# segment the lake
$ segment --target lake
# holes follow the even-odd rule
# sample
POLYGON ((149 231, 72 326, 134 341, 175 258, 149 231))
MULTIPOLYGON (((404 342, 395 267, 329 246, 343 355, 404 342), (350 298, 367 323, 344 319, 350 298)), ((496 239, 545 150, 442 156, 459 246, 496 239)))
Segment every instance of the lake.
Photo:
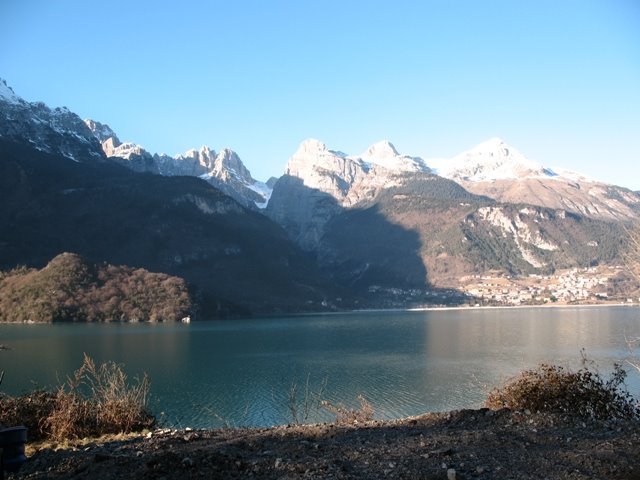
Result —
MULTIPOLYGON (((1 391, 15 395, 39 387, 53 387, 81 365, 84 351, 98 362, 112 360, 123 364, 131 377, 147 372, 151 380, 151 408, 168 427, 263 426, 292 422, 289 400, 294 382, 297 386, 298 413, 301 418, 306 410, 309 422, 334 418, 325 410, 301 406, 306 388, 312 401, 319 391, 322 398, 356 408, 358 395, 363 395, 375 410, 376 418, 397 418, 432 411, 479 407, 489 389, 505 378, 544 361, 579 367, 582 348, 604 373, 610 370, 613 362, 627 357, 626 338, 640 338, 640 311, 635 307, 600 307, 472 309, 407 312, 373 312, 174 324, 108 324, 0 325, 0 343, 10 348, 0 351, 0 370, 6 371, 1 391)), ((631 392, 640 396, 640 379, 632 373, 628 382, 631 392)))

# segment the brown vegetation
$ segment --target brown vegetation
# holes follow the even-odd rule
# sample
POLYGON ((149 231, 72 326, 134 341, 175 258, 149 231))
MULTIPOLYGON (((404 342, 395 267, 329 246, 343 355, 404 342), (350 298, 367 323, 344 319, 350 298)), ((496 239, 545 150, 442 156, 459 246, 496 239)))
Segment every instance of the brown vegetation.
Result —
POLYGON ((112 362, 107 362, 97 366, 91 358, 85 355, 83 365, 55 392, 38 391, 18 397, 0 396, 0 425, 9 426, 22 425, 27 426, 30 440, 50 439, 57 441, 63 441, 87 437, 96 437, 106 434, 137 432, 155 425, 155 420, 146 407, 149 388, 149 381, 146 375, 132 383, 129 382, 126 374, 120 366, 112 362))
POLYGON ((492 390, 485 402, 485 406, 492 409, 508 408, 514 410, 528 410, 532 412, 545 412, 570 414, 585 418, 605 420, 612 419, 640 419, 640 405, 627 391, 622 388, 626 375, 620 364, 616 364, 610 378, 606 380, 598 373, 585 366, 575 372, 556 365, 542 364, 536 368, 524 371, 509 380, 502 386, 492 390))
POLYGON ((192 304, 186 282, 180 278, 130 267, 105 264, 100 266, 91 265, 76 254, 65 253, 55 257, 41 271, 22 267, 0 274, 0 322, 110 321, 152 321, 177 320, 189 314, 192 304))
POLYGON ((335 424, 340 425, 357 425, 372 421, 374 414, 374 408, 361 394, 357 398, 360 404, 360 408, 350 408, 340 404, 335 405, 326 400, 321 402, 321 407, 327 410, 335 415, 335 424))

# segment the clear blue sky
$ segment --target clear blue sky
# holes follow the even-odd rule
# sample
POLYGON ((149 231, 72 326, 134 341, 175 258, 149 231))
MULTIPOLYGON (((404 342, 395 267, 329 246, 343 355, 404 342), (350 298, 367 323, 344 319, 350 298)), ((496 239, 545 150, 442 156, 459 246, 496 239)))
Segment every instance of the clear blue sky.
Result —
POLYGON ((640 189, 640 0, 569 0, 503 1, 249 0, 173 1, 1 0, 0 5, 0 74, 18 94, 31 101, 41 100, 52 106, 66 106, 80 115, 109 124, 124 141, 135 141, 153 152, 179 153, 205 144, 217 150, 225 146, 235 149, 258 180, 281 174, 288 158, 304 138, 318 138, 334 149, 356 154, 380 139, 390 139, 401 152, 426 158, 452 156, 496 135, 547 167, 561 166, 634 189, 640 189))

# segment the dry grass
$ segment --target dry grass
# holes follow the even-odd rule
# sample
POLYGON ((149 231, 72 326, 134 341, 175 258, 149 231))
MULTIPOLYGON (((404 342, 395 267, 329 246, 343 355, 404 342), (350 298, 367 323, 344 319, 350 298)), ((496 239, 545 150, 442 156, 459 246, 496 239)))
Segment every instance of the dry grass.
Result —
POLYGON ((53 410, 55 405, 55 393, 42 391, 35 391, 28 394, 17 397, 13 397, 4 395, 0 395, 0 426, 15 426, 22 425, 27 427, 30 440, 40 440, 48 437, 42 428, 43 419, 47 418, 53 410))
POLYGON ((536 368, 524 371, 509 380, 503 385, 492 390, 485 401, 485 406, 494 409, 504 408, 517 409, 527 409, 534 412, 553 412, 573 414, 584 418, 597 419, 640 419, 640 407, 636 400, 623 388, 626 373, 620 364, 616 364, 610 378, 606 380, 597 372, 585 366, 575 372, 556 365, 542 364, 536 368))
POLYGON ((15 425, 25 425, 29 430, 29 436, 31 440, 49 439, 58 442, 75 439, 105 435, 141 431, 154 425, 155 420, 146 407, 149 385, 146 375, 140 380, 130 384, 126 374, 120 366, 112 362, 107 362, 97 366, 91 358, 85 355, 83 365, 55 392, 36 392, 18 397, 0 396, 0 423, 8 426, 15 425))
POLYGON ((336 416, 335 423, 339 425, 353 425, 367 422, 373 420, 374 412, 373 406, 361 395, 357 397, 361 407, 357 409, 348 408, 343 405, 334 405, 330 402, 326 400, 321 402, 321 407, 332 413, 336 416))

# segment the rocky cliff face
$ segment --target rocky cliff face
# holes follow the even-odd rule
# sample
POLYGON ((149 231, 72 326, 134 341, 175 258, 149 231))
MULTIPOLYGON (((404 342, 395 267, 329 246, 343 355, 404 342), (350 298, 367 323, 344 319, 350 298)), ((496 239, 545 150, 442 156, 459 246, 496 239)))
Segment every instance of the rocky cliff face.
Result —
POLYGON ((318 247, 324 231, 324 226, 332 217, 343 209, 352 207, 363 202, 372 201, 382 189, 401 183, 406 175, 430 171, 421 159, 399 154, 390 142, 384 141, 374 145, 361 155, 349 156, 341 152, 331 150, 323 143, 312 138, 303 142, 289 160, 284 174, 274 186, 273 193, 265 213, 285 228, 296 242, 306 249, 313 250, 318 247))
POLYGON ((303 184, 306 188, 318 190, 328 194, 340 204, 348 203, 348 195, 354 184, 359 183, 367 176, 368 168, 361 160, 350 158, 340 152, 329 150, 325 144, 315 139, 310 139, 301 143, 298 149, 288 161, 285 171, 285 175, 301 179, 303 184))
POLYGON ((95 161, 103 161, 106 157, 102 151, 100 143, 80 118, 65 107, 52 109, 41 102, 28 102, 14 93, 4 80, 0 79, 0 137, 8 140, 27 143, 44 152, 58 154, 78 162, 95 161))
POLYGON ((315 253, 319 261, 338 283, 358 287, 363 291, 424 292, 433 287, 455 287, 461 275, 495 269, 514 274, 551 271, 555 268, 582 266, 614 261, 619 247, 619 226, 605 221, 600 217, 574 213, 563 208, 529 207, 498 203, 487 195, 479 195, 461 185, 484 182, 493 177, 516 184, 524 179, 556 178, 556 174, 525 159, 521 154, 500 142, 490 142, 477 152, 462 157, 448 173, 456 182, 434 174, 421 159, 399 154, 389 142, 378 143, 361 155, 351 156, 331 150, 315 139, 303 143, 289 161, 285 175, 276 183, 270 204, 266 210, 268 216, 282 225, 294 241, 307 250, 315 253), (482 152, 488 146, 497 151, 482 152))
POLYGON ((197 149, 193 149, 174 157, 164 154, 152 154, 139 145, 132 143, 121 143, 117 136, 109 126, 87 118, 85 123, 101 143, 104 152, 106 156, 131 169, 138 172, 146 172, 168 176, 194 176, 202 178, 236 200, 243 205, 250 208, 264 208, 269 200, 271 188, 264 184, 253 179, 249 171, 235 152, 229 149, 224 149, 218 153, 206 146, 197 149))

